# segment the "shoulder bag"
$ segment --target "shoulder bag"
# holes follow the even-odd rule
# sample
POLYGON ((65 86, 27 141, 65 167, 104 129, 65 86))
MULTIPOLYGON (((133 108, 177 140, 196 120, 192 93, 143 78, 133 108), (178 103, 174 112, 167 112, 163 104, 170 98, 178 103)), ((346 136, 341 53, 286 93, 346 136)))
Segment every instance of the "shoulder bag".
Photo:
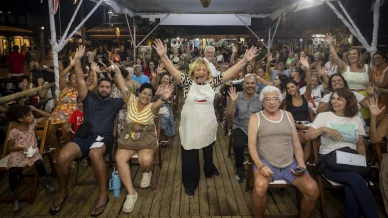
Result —
POLYGON ((133 150, 150 149, 154 149, 158 147, 157 142, 156 129, 155 124, 143 125, 144 124, 132 123, 124 123, 123 126, 123 131, 118 141, 118 148, 122 149, 133 150))
POLYGON ((340 151, 352 154, 359 154, 357 151, 348 147, 344 147, 339 149, 338 149, 331 152, 325 155, 321 158, 319 160, 316 166, 319 172, 321 173, 323 172, 325 168, 327 168, 333 171, 334 171, 354 172, 359 174, 364 177, 368 177, 369 175, 370 166, 366 162, 366 166, 358 166, 345 164, 341 164, 337 163, 337 151, 340 151))

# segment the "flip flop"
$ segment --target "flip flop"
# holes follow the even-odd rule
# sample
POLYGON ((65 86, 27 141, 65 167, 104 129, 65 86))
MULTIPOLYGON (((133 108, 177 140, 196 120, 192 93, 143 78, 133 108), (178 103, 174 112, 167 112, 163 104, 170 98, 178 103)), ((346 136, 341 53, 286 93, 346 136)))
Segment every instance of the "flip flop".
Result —
POLYGON ((49 212, 51 215, 55 215, 61 211, 59 210, 61 210, 64 203, 67 199, 67 197, 65 197, 63 201, 56 205, 53 201, 53 204, 51 205, 53 205, 55 209, 59 206, 59 209, 57 210, 53 210, 50 208, 49 212))
POLYGON ((95 207, 94 210, 95 211, 103 207, 105 208, 99 213, 95 214, 91 214, 92 217, 97 217, 103 213, 110 199, 109 198, 108 196, 107 199, 106 203, 98 207, 95 207))

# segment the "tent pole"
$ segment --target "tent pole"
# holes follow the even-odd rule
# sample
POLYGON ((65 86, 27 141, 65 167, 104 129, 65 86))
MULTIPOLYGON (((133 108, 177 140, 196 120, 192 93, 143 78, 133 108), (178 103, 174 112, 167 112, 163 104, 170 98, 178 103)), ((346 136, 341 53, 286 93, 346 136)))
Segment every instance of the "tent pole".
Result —
POLYGON ((262 41, 261 40, 254 32, 240 17, 236 14, 235 15, 246 27, 258 40, 259 41, 268 49, 269 49, 267 45, 264 45, 266 44, 262 41))
POLYGON ((59 94, 59 72, 58 55, 58 51, 60 51, 56 39, 56 31, 55 22, 53 5, 53 1, 49 0, 48 0, 49 16, 50 27, 51 33, 51 44, 53 56, 54 71, 55 81, 55 91, 56 92, 52 93, 54 99, 56 99, 59 94))
POLYGON ((62 39, 65 39, 68 32, 75 18, 76 14, 77 14, 79 9, 82 4, 83 0, 80 0, 74 13, 73 14, 73 15, 64 33, 62 37, 62 39))
POLYGON ((62 41, 59 47, 59 51, 67 44, 70 39, 82 26, 89 18, 102 3, 105 0, 100 0, 93 8, 89 13, 80 23, 74 30, 66 39, 62 41))
POLYGON ((157 25, 158 26, 156 26, 151 30, 149 34, 145 36, 145 37, 137 46, 137 47, 142 44, 142 42, 146 40, 156 29, 169 15, 168 13, 157 25))
POLYGON ((278 19, 277 26, 276 24, 275 30, 271 39, 270 44, 269 46, 272 47, 274 37, 275 37, 278 27, 283 15, 283 12, 280 17, 278 19))
POLYGON ((134 57, 134 64, 136 64, 136 47, 137 49, 136 42, 136 24, 135 19, 133 19, 133 23, 134 33, 133 41, 134 57))

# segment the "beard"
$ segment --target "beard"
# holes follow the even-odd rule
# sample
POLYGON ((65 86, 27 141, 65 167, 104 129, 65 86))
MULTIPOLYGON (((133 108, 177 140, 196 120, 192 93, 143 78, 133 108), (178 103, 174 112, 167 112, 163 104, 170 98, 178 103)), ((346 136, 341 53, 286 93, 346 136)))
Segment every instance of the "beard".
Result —
POLYGON ((100 99, 105 100, 109 98, 110 97, 110 93, 106 93, 108 94, 105 96, 101 95, 101 93, 97 91, 97 95, 100 99))

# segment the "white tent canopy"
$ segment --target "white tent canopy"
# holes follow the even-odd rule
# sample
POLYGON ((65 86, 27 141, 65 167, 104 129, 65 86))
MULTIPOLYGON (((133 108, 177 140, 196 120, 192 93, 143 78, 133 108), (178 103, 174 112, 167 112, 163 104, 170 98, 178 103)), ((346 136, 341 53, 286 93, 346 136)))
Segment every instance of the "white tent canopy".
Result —
MULTIPOLYGON (((346 17, 346 18, 330 3, 338 0, 211 0, 210 6, 207 8, 202 7, 200 0, 90 0, 97 3, 93 9, 75 29, 74 31, 67 35, 69 28, 73 22, 82 0, 80 0, 72 18, 62 38, 67 39, 58 44, 56 41, 56 30, 55 26, 53 4, 52 0, 48 0, 49 8, 51 34, 57 95, 59 94, 59 83, 58 54, 68 41, 98 7, 102 4, 111 8, 115 13, 128 15, 131 17, 138 15, 144 18, 154 19, 159 18, 161 19, 159 23, 142 41, 143 41, 156 29, 158 25, 215 25, 219 26, 238 25, 243 25, 247 27, 258 40, 259 38, 249 27, 252 17, 258 17, 260 18, 269 17, 273 20, 279 17, 278 25, 282 15, 320 5, 326 3, 348 28, 357 39, 372 53, 376 52, 381 0, 375 0, 373 7, 374 13, 373 21, 374 21, 373 39, 371 44, 369 45, 340 2, 338 1, 339 5, 346 17)), ((127 21, 134 47, 136 47, 136 27, 134 31, 132 35, 129 23, 127 18, 127 21)), ((271 45, 271 30, 269 30, 269 39, 268 46, 261 41, 268 49, 271 45)))

